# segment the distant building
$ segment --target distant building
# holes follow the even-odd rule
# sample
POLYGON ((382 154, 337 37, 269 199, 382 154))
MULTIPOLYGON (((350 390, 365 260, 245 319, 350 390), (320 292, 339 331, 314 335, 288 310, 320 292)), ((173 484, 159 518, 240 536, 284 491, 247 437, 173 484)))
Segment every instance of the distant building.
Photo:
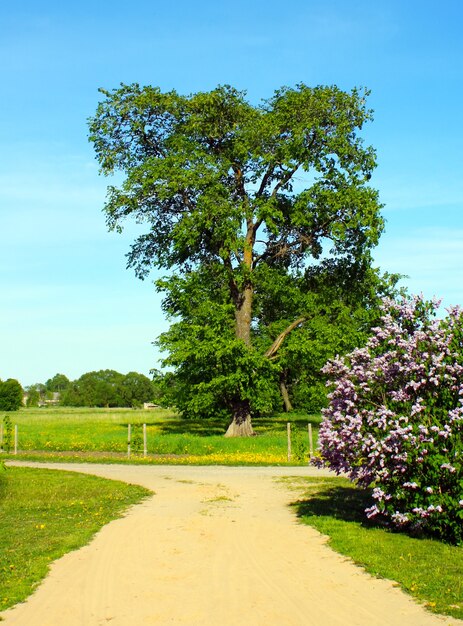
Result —
MULTIPOLYGON (((60 401, 60 394, 61 393, 57 392, 50 393, 48 398, 45 396, 40 397, 37 402, 37 406, 41 407, 46 406, 57 406, 60 401)), ((28 406, 29 393, 25 392, 23 395, 23 405, 28 406)))
POLYGON ((60 400, 60 393, 58 392, 52 392, 50 398, 41 400, 39 401, 38 406, 55 406, 59 404, 60 400))

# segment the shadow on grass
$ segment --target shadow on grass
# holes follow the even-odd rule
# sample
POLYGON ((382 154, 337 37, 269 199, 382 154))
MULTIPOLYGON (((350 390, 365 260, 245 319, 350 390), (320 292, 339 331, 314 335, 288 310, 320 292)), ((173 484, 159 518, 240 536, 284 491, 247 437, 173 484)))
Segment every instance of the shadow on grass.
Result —
MULTIPOLYGON (((155 427, 157 431, 162 434, 179 435, 193 435, 206 437, 209 436, 224 435, 227 426, 226 421, 215 419, 199 419, 176 418, 166 420, 148 419, 144 419, 143 422, 131 422, 132 427, 141 426, 142 423, 145 423, 147 427, 155 427)), ((128 424, 127 422, 119 423, 118 426, 121 429, 127 430, 128 424)))
POLYGON ((195 419, 179 418, 164 421, 154 422, 153 423, 161 434, 182 435, 193 435, 203 437, 222 435, 225 433, 227 425, 226 421, 219 419, 195 419))
POLYGON ((320 479, 309 486, 308 493, 304 494, 304 498, 292 503, 291 507, 295 509, 297 517, 302 518, 316 517, 355 523, 366 529, 380 529, 389 533, 406 536, 413 539, 437 539, 420 528, 396 528, 390 524, 386 518, 380 516, 370 519, 365 515, 365 509, 374 503, 371 494, 371 489, 361 489, 349 483, 348 479, 336 478, 334 479, 320 479), (342 480, 344 484, 339 484, 342 480), (336 480, 338 484, 334 484, 336 480))
POLYGON ((287 423, 290 422, 291 426, 299 430, 307 431, 307 427, 309 423, 318 427, 321 421, 321 416, 319 415, 292 413, 288 414, 279 414, 269 417, 257 417, 253 419, 253 424, 256 429, 286 431, 287 423))
MULTIPOLYGON (((182 417, 177 418, 144 420, 147 426, 155 426, 159 432, 163 434, 180 435, 188 434, 203 437, 224 435, 228 426, 230 420, 226 418, 205 418, 201 419, 182 417)), ((269 417, 254 417, 252 421, 255 430, 257 434, 286 432, 286 426, 287 422, 291 422, 293 428, 297 430, 306 432, 308 423, 318 426, 321 417, 316 415, 282 414, 277 415, 269 417)), ((126 429, 128 423, 124 423, 119 425, 126 429)))
MULTIPOLYGON (((324 481, 316 485, 314 492, 305 495, 305 498, 293 503, 292 506, 296 511, 297 517, 327 517, 348 522, 355 522, 367 528, 378 528, 382 525, 368 519, 365 514, 365 509, 372 503, 370 490, 362 490, 352 486, 346 485, 332 484, 332 482, 324 481)), ((333 479, 338 481, 341 479, 333 479)))

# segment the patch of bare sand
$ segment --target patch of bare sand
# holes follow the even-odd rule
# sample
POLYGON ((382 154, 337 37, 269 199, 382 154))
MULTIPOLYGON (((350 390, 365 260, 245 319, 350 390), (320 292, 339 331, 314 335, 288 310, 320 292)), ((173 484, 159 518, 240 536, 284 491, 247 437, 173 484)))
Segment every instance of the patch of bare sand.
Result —
POLYGON ((431 615, 388 581, 373 578, 326 546, 324 538, 311 528, 298 524, 287 505, 294 499, 294 493, 275 481, 274 477, 317 472, 308 468, 276 468, 85 465, 50 464, 50 468, 74 470, 143 485, 153 490, 155 495, 143 503, 132 508, 125 517, 104 527, 89 545, 65 556, 53 564, 49 576, 27 602, 3 613, 4 626, 140 626, 177 624, 195 626, 437 626, 463 624, 458 620, 431 615))

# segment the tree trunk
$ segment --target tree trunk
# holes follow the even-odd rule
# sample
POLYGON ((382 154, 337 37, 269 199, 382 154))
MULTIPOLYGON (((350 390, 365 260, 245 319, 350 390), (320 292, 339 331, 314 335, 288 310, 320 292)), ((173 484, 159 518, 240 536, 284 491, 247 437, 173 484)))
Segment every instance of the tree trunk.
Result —
MULTIPOLYGON (((240 290, 234 281, 232 288, 232 296, 235 307, 235 337, 243 341, 249 348, 251 345, 251 330, 253 295, 253 287, 251 279, 248 278, 240 290)), ((235 437, 252 436, 255 434, 252 427, 251 419, 250 404, 249 400, 237 397, 232 404, 232 420, 225 434, 226 437, 235 437)), ((253 248, 255 235, 254 228, 254 224, 248 219, 246 240, 243 252, 243 263, 250 276, 252 271, 253 259, 253 248)))
POLYGON ((250 410, 250 405, 248 400, 237 399, 233 405, 233 418, 225 434, 225 437, 231 437, 252 436, 255 434, 252 428, 250 410))
POLYGON ((240 296, 239 300, 235 305, 235 334, 238 339, 242 339, 247 346, 251 345, 251 328, 252 310, 253 290, 251 285, 247 285, 240 296))
POLYGON ((240 289, 235 282, 236 293, 234 298, 235 310, 235 333, 237 338, 243 340, 246 345, 251 346, 251 326, 253 298, 253 287, 251 277, 253 266, 253 251, 255 236, 254 223, 248 219, 246 236, 243 253, 243 265, 248 275, 240 289))
POLYGON ((280 375, 280 390, 284 404, 284 408, 285 412, 291 412, 293 409, 289 396, 288 390, 286 384, 286 372, 282 371, 280 375))

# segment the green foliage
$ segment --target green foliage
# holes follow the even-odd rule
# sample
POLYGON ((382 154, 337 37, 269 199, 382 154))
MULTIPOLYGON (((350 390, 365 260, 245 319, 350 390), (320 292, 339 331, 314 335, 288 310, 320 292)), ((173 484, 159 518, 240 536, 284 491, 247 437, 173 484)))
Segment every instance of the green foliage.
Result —
POLYGON ((53 397, 53 393, 47 389, 46 385, 41 383, 36 383, 25 388, 27 395, 26 406, 30 407, 34 407, 39 406, 44 404, 53 397))
POLYGON ((386 294, 392 296, 398 293, 395 286, 400 276, 386 274, 382 276, 375 270, 371 269, 368 257, 359 261, 345 260, 329 260, 310 266, 297 274, 290 275, 274 268, 262 267, 257 274, 261 282, 256 289, 256 311, 255 340, 265 350, 292 321, 300 316, 304 316, 304 322, 289 334, 272 359, 280 381, 283 374, 294 408, 317 412, 327 403, 325 380, 320 370, 328 360, 338 354, 344 354, 355 347, 365 343, 371 329, 377 322, 380 316, 381 295, 386 294))
POLYGON ((0 411, 17 411, 22 406, 23 400, 23 390, 19 382, 14 379, 9 379, 4 382, 0 381, 0 411))
POLYGON ((12 450, 13 446, 13 424, 9 415, 5 415, 3 419, 3 436, 2 447, 4 451, 8 453, 12 450))
POLYGON ((172 372, 167 371, 163 372, 157 369, 151 369, 150 373, 152 380, 151 384, 153 389, 152 400, 156 405, 167 408, 175 405, 176 390, 177 386, 175 378, 172 374, 172 372))
POLYGON ((55 376, 45 382, 45 386, 48 391, 53 392, 57 392, 61 393, 69 387, 70 383, 69 379, 63 374, 57 373, 55 376))
POLYGON ((309 447, 307 438, 307 434, 297 429, 292 429, 291 434, 291 452, 294 457, 298 462, 303 463, 308 461, 309 447))
POLYGON ((198 271, 183 277, 174 276, 170 281, 164 280, 163 287, 169 294, 164 303, 164 310, 171 316, 177 315, 180 320, 172 324, 169 330, 160 336, 157 344, 170 354, 162 364, 175 368, 175 393, 174 404, 187 417, 225 417, 231 412, 234 399, 238 395, 250 401, 253 412, 261 414, 271 411, 274 388, 266 382, 272 378, 272 365, 259 351, 247 346, 235 336, 233 318, 233 307, 225 301, 220 281, 220 267, 216 276, 213 271, 198 271))
POLYGON ((281 259, 291 264, 301 261, 307 252, 319 256, 325 238, 330 239, 340 252, 355 252, 376 241, 382 228, 376 192, 365 185, 375 165, 373 149, 364 147, 356 133, 372 115, 365 105, 367 93, 354 89, 350 94, 333 87, 310 88, 303 84, 278 90, 273 97, 256 107, 247 102, 244 93, 223 85, 210 92, 182 96, 173 91, 164 94, 157 88, 132 84, 110 91, 101 90, 105 98, 90 121, 90 137, 104 173, 125 172, 126 178, 120 189, 110 187, 106 211, 110 228, 120 227, 120 221, 130 215, 145 221, 151 229, 134 244, 129 261, 141 275, 146 274, 154 262, 161 267, 184 266, 189 263, 238 258, 244 243, 242 231, 243 218, 250 217, 266 231, 265 256, 278 252, 281 259), (317 173, 318 178, 299 193, 293 193, 294 174, 317 173))
POLYGON ((133 424, 131 428, 131 438, 130 442, 131 448, 131 452, 136 453, 141 453, 143 446, 143 433, 141 424, 133 424))
POLYGON ((79 379, 73 382, 65 393, 62 399, 62 404, 70 406, 120 406, 122 401, 120 391, 123 375, 113 370, 102 370, 83 374, 79 379))
POLYGON ((157 282, 165 293, 164 312, 175 321, 156 343, 169 354, 163 364, 175 370, 167 377, 171 391, 169 405, 175 405, 187 417, 209 416, 228 415, 233 397, 238 393, 250 400, 253 415, 263 415, 280 410, 282 402, 278 387, 283 373, 294 409, 316 412, 327 403, 325 377, 319 372, 328 359, 365 343, 370 327, 378 322, 381 293, 394 294, 398 276, 382 276, 370 269, 368 263, 327 262, 291 275, 281 269, 263 266, 254 274, 255 292, 255 314, 252 330, 252 347, 245 347, 235 336, 233 306, 228 303, 221 266, 210 266, 181 277, 177 276, 157 282), (296 318, 302 315, 306 321, 288 335, 276 354, 270 360, 263 355, 280 333, 296 318))
POLYGON ((32 385, 26 388, 27 395, 26 406, 31 407, 37 407, 41 399, 41 395, 37 385, 32 385))
POLYGON ((128 253, 128 263, 142 279, 155 267, 175 271, 156 285, 165 295, 164 306, 174 325, 160 339, 160 345, 169 353, 164 363, 175 369, 176 405, 187 415, 231 414, 243 402, 254 413, 266 413, 278 404, 278 384, 283 376, 304 404, 320 402, 321 388, 316 373, 334 350, 348 349, 367 326, 363 309, 370 304, 366 295, 355 298, 357 288, 347 280, 354 270, 339 271, 339 267, 356 268, 369 289, 374 288, 369 251, 377 243, 383 228, 377 192, 367 185, 376 162, 373 149, 364 146, 359 133, 373 115, 366 107, 367 91, 355 89, 347 93, 334 86, 281 88, 257 107, 246 100, 246 94, 228 86, 188 96, 134 84, 103 92, 104 98, 90 122, 90 134, 102 172, 108 176, 120 171, 125 177, 120 187, 110 186, 105 210, 109 229, 121 230, 125 219, 132 218, 147 227, 128 253), (285 353, 266 355, 274 340, 302 315, 305 324, 285 353), (307 356, 305 369, 301 367, 302 357, 307 356))
POLYGON ((130 406, 134 407, 142 405, 145 402, 152 401, 154 392, 152 382, 149 378, 136 372, 130 372, 124 376, 121 382, 120 389, 122 404, 119 406, 130 406))
POLYGON ((77 380, 71 383, 62 395, 61 404, 67 406, 126 407, 139 406, 152 400, 154 391, 151 380, 144 375, 133 372, 129 372, 126 376, 113 370, 101 370, 84 374, 77 380))

